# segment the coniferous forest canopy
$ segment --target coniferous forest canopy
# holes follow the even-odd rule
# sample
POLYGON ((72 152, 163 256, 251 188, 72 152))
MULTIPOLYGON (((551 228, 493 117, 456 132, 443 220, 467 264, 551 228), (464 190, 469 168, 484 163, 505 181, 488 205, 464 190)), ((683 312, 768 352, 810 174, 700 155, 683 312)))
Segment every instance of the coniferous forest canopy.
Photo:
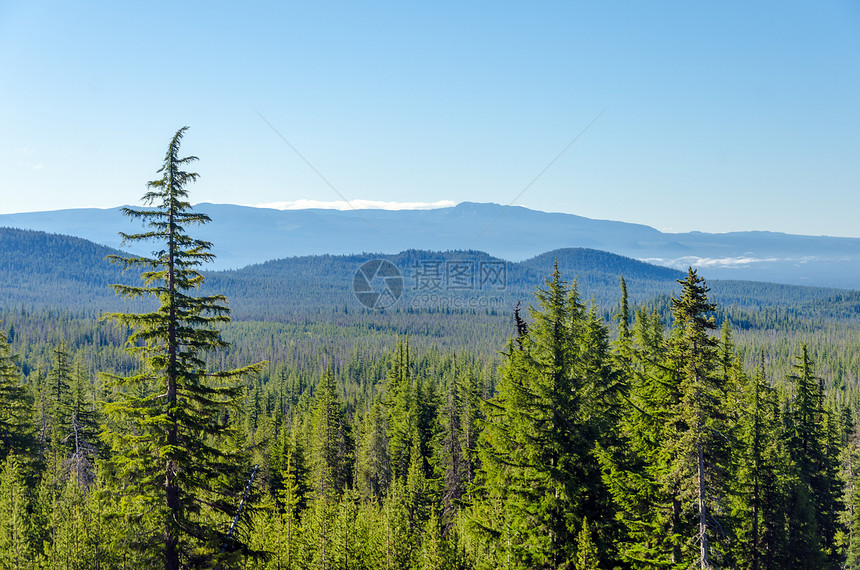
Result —
MULTIPOLYGON (((324 568, 328 569, 653 568, 823 569, 860 568, 860 426, 860 342, 854 293, 811 289, 795 304, 799 289, 739 282, 714 285, 727 305, 718 305, 708 283, 695 271, 669 276, 678 286, 666 296, 647 278, 613 282, 614 297, 596 289, 603 277, 570 275, 563 259, 530 261, 512 274, 530 294, 505 294, 505 308, 372 310, 316 306, 327 292, 295 277, 295 310, 286 318, 261 289, 275 261, 247 274, 203 274, 213 246, 194 237, 196 228, 210 220, 187 201, 196 157, 180 155, 184 127, 172 137, 156 179, 148 183, 143 208, 125 209, 142 230, 124 239, 152 243, 151 257, 104 251, 126 273, 114 282, 115 293, 80 302, 81 281, 64 281, 53 293, 65 306, 39 303, 23 281, 12 283, 0 319, 0 568, 324 568)), ((98 284, 114 274, 100 268, 87 278, 98 284)))

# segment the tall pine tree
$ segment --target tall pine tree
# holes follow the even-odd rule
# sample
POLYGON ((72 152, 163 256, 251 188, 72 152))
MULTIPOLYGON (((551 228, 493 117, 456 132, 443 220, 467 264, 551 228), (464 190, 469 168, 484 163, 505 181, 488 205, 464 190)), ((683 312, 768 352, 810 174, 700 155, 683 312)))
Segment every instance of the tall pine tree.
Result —
POLYGON ((122 485, 124 514, 135 533, 130 540, 142 553, 139 563, 150 565, 160 558, 165 569, 211 565, 220 553, 241 549, 241 545, 228 541, 225 522, 234 514, 246 469, 237 450, 227 451, 219 445, 233 428, 229 419, 243 391, 238 379, 259 371, 261 363, 228 371, 208 372, 204 360, 205 354, 226 347, 216 326, 230 319, 223 295, 195 295, 204 280, 197 267, 213 259, 210 243, 189 237, 185 228, 211 221, 207 215, 191 211, 185 187, 199 176, 184 169, 198 158, 178 156, 186 126, 173 135, 157 179, 149 183, 143 202, 148 209, 123 208, 124 214, 147 225, 144 233, 122 234, 125 242, 156 242, 152 256, 110 257, 125 267, 142 269, 142 286, 112 285, 119 294, 131 298, 154 297, 159 307, 147 313, 113 313, 105 317, 132 328, 128 350, 144 359, 141 372, 127 377, 114 377, 116 400, 107 406, 114 428, 107 433, 113 450, 113 470, 122 485))
POLYGON ((718 373, 717 340, 709 334, 716 328, 713 315, 716 305, 709 301, 704 280, 690 267, 687 278, 679 281, 682 286, 681 296, 672 300, 674 331, 670 341, 669 363, 679 380, 680 400, 677 413, 673 415, 671 425, 674 433, 665 450, 671 470, 677 476, 681 496, 688 505, 691 497, 695 506, 696 522, 695 541, 698 546, 698 566, 704 570, 713 566, 712 542, 723 534, 715 511, 725 493, 725 479, 723 466, 727 464, 727 439, 723 409, 725 389, 724 378, 718 373))

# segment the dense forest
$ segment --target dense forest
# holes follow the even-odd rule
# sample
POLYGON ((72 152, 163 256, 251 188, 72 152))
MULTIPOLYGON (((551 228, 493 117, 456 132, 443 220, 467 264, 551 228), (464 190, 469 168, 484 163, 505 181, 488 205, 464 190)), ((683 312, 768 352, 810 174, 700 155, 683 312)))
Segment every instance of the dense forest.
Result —
MULTIPOLYGON (((621 277, 614 301, 601 304, 557 257, 539 278, 539 258, 514 278, 533 281, 531 296, 506 310, 353 311, 338 304, 316 314, 306 308, 286 320, 263 312, 231 322, 223 290, 232 291, 228 274, 205 279, 198 269, 210 258, 212 245, 190 237, 195 226, 209 221, 186 202, 192 157, 178 157, 184 128, 173 137, 158 179, 150 183, 144 208, 125 211, 145 223, 144 230, 125 239, 154 242, 151 258, 104 251, 135 278, 115 281, 114 291, 134 302, 115 308, 25 306, 16 300, 0 309, 0 568, 345 568, 356 569, 599 568, 860 568, 860 425, 860 355, 853 293, 812 289, 802 306, 764 302, 757 308, 735 283, 736 303, 720 307, 696 270, 669 276, 678 283, 673 295, 632 292, 621 277)), ((756 290, 775 299, 798 290, 763 284, 756 290)))

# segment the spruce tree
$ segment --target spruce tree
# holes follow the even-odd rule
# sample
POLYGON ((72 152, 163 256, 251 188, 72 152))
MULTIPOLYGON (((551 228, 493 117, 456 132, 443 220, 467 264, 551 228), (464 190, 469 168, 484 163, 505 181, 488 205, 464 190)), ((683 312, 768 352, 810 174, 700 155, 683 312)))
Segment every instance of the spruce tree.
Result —
POLYGON ((794 397, 787 416, 789 431, 788 443, 791 457, 796 466, 797 483, 792 504, 797 510, 790 515, 790 523, 797 526, 794 534, 792 551, 796 552, 797 565, 800 560, 828 562, 830 567, 836 565, 835 539, 838 528, 838 514, 841 509, 837 477, 838 459, 829 423, 830 412, 825 408, 823 380, 815 375, 812 360, 804 344, 789 376, 794 388, 794 397))
POLYGON ((311 478, 313 482, 314 499, 319 500, 332 501, 352 484, 354 449, 351 428, 346 417, 331 370, 324 373, 315 393, 311 427, 310 456, 311 478))
POLYGON ((468 470, 469 466, 462 444, 463 433, 462 426, 462 411, 465 406, 459 378, 455 377, 449 380, 447 390, 445 403, 440 411, 442 430, 439 454, 444 470, 442 474, 442 520, 446 531, 449 529, 451 522, 459 508, 459 503, 465 493, 469 475, 468 470))
POLYGON ((678 377, 666 363, 668 349, 660 316, 656 311, 651 313, 640 307, 633 324, 629 366, 630 388, 625 413, 619 422, 618 430, 621 443, 613 448, 599 447, 597 451, 605 482, 609 488, 619 512, 618 516, 625 528, 625 535, 616 546, 619 555, 632 567, 665 567, 681 561, 682 524, 678 482, 668 464, 669 458, 663 451, 670 441, 672 420, 681 399, 678 377))
POLYGON ((720 537, 722 532, 715 510, 725 495, 725 479, 723 466, 727 463, 726 434, 723 408, 725 388, 723 380, 717 372, 717 340, 709 334, 716 328, 713 315, 716 305, 709 301, 704 280, 691 268, 686 279, 680 280, 682 292, 679 298, 671 300, 674 320, 674 333, 670 341, 669 363, 680 380, 679 387, 681 397, 678 409, 671 422, 673 433, 666 450, 672 471, 677 476, 682 498, 694 497, 696 520, 695 540, 698 544, 698 566, 704 570, 713 566, 712 542, 720 537))
POLYGON ((21 383, 19 370, 10 349, 5 332, 0 331, 0 460, 5 459, 11 450, 24 457, 30 454, 35 446, 35 440, 30 419, 32 400, 27 392, 26 387, 21 383))
POLYGON ((388 412, 388 431, 390 454, 390 467, 392 477, 402 477, 406 475, 410 459, 409 455, 414 434, 418 429, 418 420, 416 412, 417 402, 410 365, 408 339, 404 341, 398 340, 395 352, 391 357, 386 382, 386 401, 388 412))
POLYGON ((575 570, 598 570, 599 562, 597 548, 593 541, 589 525, 587 519, 583 519, 582 529, 577 537, 577 552, 574 567, 575 570))
POLYGON ((71 455, 66 458, 67 467, 79 486, 85 487, 92 483, 95 477, 95 460, 98 455, 100 446, 99 435, 98 417, 90 393, 90 382, 88 376, 79 364, 75 366, 72 379, 69 416, 64 430, 71 455))
POLYGON ((682 294, 672 301, 673 333, 664 340, 659 315, 639 310, 633 330, 634 347, 630 367, 632 377, 627 412, 619 423, 622 441, 614 451, 599 448, 598 452, 604 477, 620 510, 620 518, 627 529, 627 537, 619 546, 623 557, 636 566, 696 566, 704 569, 714 566, 714 540, 724 536, 720 519, 726 496, 726 470, 729 458, 724 410, 726 389, 724 379, 718 372, 717 343, 711 333, 715 328, 713 316, 715 305, 707 299, 708 288, 692 268, 681 281, 682 294))
POLYGON ((191 210, 186 187, 199 175, 184 169, 198 158, 178 156, 185 126, 172 137, 157 179, 148 183, 143 199, 146 209, 124 208, 122 213, 147 225, 142 233, 121 233, 125 242, 155 242, 153 256, 109 257, 126 268, 142 269, 140 286, 112 285, 119 295, 131 298, 155 298, 159 307, 145 313, 112 313, 105 317, 131 328, 128 351, 143 358, 141 371, 128 377, 109 376, 116 388, 113 401, 106 406, 112 426, 107 435, 113 451, 111 469, 122 488, 122 510, 127 522, 130 543, 140 551, 139 564, 152 565, 159 559, 166 569, 211 565, 221 554, 243 549, 241 544, 227 539, 226 530, 238 502, 247 468, 238 449, 227 451, 220 445, 233 428, 229 419, 242 393, 239 378, 259 372, 262 363, 227 371, 208 371, 204 359, 207 353, 227 347, 216 327, 230 319, 225 296, 196 294, 205 279, 197 268, 214 258, 210 243, 188 236, 187 227, 211 221, 208 216, 191 210))
POLYGON ((71 357, 64 343, 62 343, 53 350, 54 358, 53 366, 48 375, 47 387, 49 402, 49 411, 51 419, 51 439, 55 450, 65 446, 63 441, 62 428, 69 416, 70 398, 70 392, 72 381, 72 372, 71 357))
POLYGON ((844 476, 846 480, 845 498, 846 508, 844 515, 844 522, 846 527, 846 535, 844 541, 846 559, 845 564, 845 570, 860 570, 860 426, 855 425, 849 438, 845 461, 846 465, 844 476))
POLYGON ((0 470, 0 568, 28 568, 33 559, 33 546, 30 535, 32 523, 28 509, 30 498, 22 467, 17 454, 13 451, 8 454, 0 470))
POLYGON ((362 416, 358 429, 356 452, 356 477, 355 486, 364 499, 380 499, 387 488, 391 478, 391 467, 390 463, 386 413, 382 403, 378 398, 367 409, 362 416))
POLYGON ((597 513, 589 512, 605 493, 591 452, 596 443, 599 422, 594 413, 597 393, 609 383, 603 361, 609 360, 605 333, 595 334, 593 320, 579 301, 575 285, 567 287, 556 266, 545 287, 536 292, 538 306, 531 311, 532 322, 516 341, 509 342, 501 372, 497 395, 486 403, 486 425, 478 443, 482 467, 477 478, 480 495, 475 498, 470 515, 476 533, 488 546, 492 554, 491 563, 519 568, 558 568, 573 563, 577 535, 583 515, 599 518, 597 513), (603 348, 595 350, 595 341, 603 348))
MULTIPOLYGON (((787 489, 792 477, 790 464, 779 419, 779 408, 776 393, 765 374, 764 359, 762 354, 756 374, 750 377, 740 372, 735 373, 743 382, 740 403, 740 417, 737 428, 737 445, 733 451, 735 465, 732 503, 735 543, 733 547, 735 563, 740 567, 755 570, 780 568, 785 557, 789 538, 786 532, 789 497, 787 489)), ((739 366, 737 359, 734 368, 739 366)))

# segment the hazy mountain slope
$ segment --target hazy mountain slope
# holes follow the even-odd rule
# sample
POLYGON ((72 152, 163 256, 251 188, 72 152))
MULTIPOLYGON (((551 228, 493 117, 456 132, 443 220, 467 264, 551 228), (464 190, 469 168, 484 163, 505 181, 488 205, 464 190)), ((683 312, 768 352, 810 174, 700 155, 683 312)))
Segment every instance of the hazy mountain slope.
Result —
MULTIPOLYGON (((595 250, 569 248, 548 252, 522 262, 508 262, 479 251, 437 251, 409 250, 393 255, 372 254, 307 256, 270 261, 236 270, 206 272, 205 292, 226 293, 237 318, 280 320, 286 315, 305 315, 312 321, 319 313, 335 311, 364 311, 353 290, 357 273, 366 261, 382 258, 391 262, 403 280, 400 298, 388 311, 444 311, 464 309, 508 315, 519 300, 528 305, 535 287, 543 283, 556 262, 565 280, 576 280, 583 299, 594 299, 603 310, 612 311, 618 302, 620 274, 625 276, 633 303, 676 293, 682 272, 595 250), (482 268, 493 268, 501 278, 494 280, 481 279, 482 268), (454 270, 466 270, 471 280, 450 280, 454 270), (435 271, 439 279, 427 280, 435 271)), ((82 239, 26 230, 0 229, 0 308, 57 307, 101 311, 121 309, 124 305, 107 285, 118 282, 135 283, 135 277, 104 259, 117 251, 82 239)), ((834 307, 847 316, 856 313, 860 300, 854 292, 766 283, 711 280, 706 272, 715 299, 722 305, 784 307, 837 317, 834 307)), ((372 284, 376 289, 385 285, 377 279, 372 284)))
POLYGON ((109 310, 122 308, 124 304, 107 285, 114 283, 135 283, 135 272, 123 273, 120 267, 107 261, 106 256, 122 252, 80 238, 34 231, 0 228, 0 303, 4 306, 94 308, 109 310))
MULTIPOLYGON (((713 278, 765 281, 850 288, 860 283, 860 239, 793 235, 769 232, 700 233, 663 233, 644 225, 590 219, 569 214, 539 212, 520 207, 506 207, 495 204, 462 203, 454 207, 419 211, 363 210, 359 212, 328 210, 276 210, 220 204, 200 204, 197 209, 210 215, 213 222, 196 230, 195 235, 213 242, 218 257, 214 269, 238 268, 244 265, 293 256, 354 254, 371 251, 391 254, 410 249, 435 251, 479 249, 502 259, 520 261, 553 249, 581 247, 601 250, 680 269, 691 265, 704 269, 713 278)), ((118 209, 85 209, 0 215, 0 225, 75 235, 115 248, 121 247, 118 231, 135 231, 140 227, 122 217, 118 209)), ((146 251, 136 244, 133 251, 140 253, 146 251)))

